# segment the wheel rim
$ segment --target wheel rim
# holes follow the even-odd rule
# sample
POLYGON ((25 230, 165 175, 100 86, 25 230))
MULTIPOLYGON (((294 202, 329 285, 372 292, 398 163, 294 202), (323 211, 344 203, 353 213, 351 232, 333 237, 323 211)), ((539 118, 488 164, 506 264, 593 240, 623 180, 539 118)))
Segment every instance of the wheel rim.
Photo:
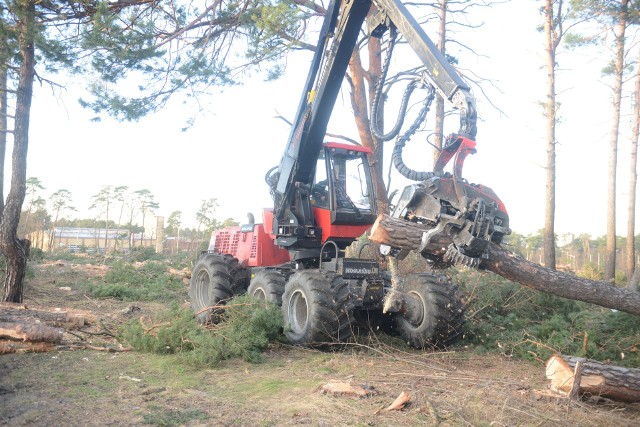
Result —
POLYGON ((410 328, 417 329, 422 325, 424 321, 426 309, 426 303, 423 297, 419 293, 415 292, 409 292, 408 295, 414 300, 415 304, 412 304, 412 309, 405 314, 404 318, 410 328))
POLYGON ((265 301, 266 299, 266 293, 264 289, 265 288, 260 287, 255 289, 252 294, 252 297, 260 301, 265 301))
POLYGON ((308 317, 308 306, 307 299, 301 291, 297 290, 291 295, 289 300, 288 313, 289 320, 291 329, 294 333, 299 334, 303 332, 307 323, 308 317))
POLYGON ((208 272, 203 270, 204 271, 200 271, 196 277, 196 296, 197 305, 202 308, 207 307, 210 291, 211 281, 208 272))

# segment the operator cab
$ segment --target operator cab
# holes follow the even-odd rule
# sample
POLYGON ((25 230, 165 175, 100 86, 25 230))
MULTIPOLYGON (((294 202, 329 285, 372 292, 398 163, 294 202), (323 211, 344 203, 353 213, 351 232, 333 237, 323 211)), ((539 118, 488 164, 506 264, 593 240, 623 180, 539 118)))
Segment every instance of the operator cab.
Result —
POLYGON ((291 207, 287 211, 284 219, 274 217, 272 228, 277 245, 292 252, 292 260, 317 258, 319 248, 329 241, 333 242, 339 249, 344 249, 365 232, 376 221, 377 213, 371 176, 367 157, 371 150, 365 147, 341 143, 331 142, 323 144, 319 152, 315 157, 315 171, 310 171, 308 182, 297 182, 294 188, 291 207))
POLYGON ((340 143, 331 142, 323 144, 323 148, 317 162, 315 177, 311 190, 311 202, 317 224, 322 230, 322 241, 330 240, 343 241, 348 244, 367 230, 369 226, 375 222, 377 212, 372 182, 367 156, 371 152, 370 148, 340 143))

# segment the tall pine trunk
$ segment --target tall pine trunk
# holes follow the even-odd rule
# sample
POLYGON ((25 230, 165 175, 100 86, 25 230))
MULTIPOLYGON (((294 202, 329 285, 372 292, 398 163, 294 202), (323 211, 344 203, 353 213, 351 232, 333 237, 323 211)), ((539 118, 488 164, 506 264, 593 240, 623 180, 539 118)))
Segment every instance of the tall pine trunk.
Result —
MULTIPOLYGON (((5 158, 6 152, 8 129, 8 72, 5 58, 6 52, 2 52, 0 59, 1 63, 0 64, 0 183, 4 183, 5 158)), ((0 222, 2 217, 2 213, 4 209, 4 192, 3 185, 0 185, 0 222)))
POLYGON ((634 108, 633 129, 631 139, 630 162, 630 176, 629 193, 628 214, 627 231, 626 254, 626 261, 627 277, 632 278, 635 267, 635 215, 637 176, 637 160, 638 140, 640 129, 640 53, 638 59, 637 70, 634 94, 634 108))
MULTIPOLYGON (((554 0, 546 0, 544 11, 545 19, 544 26, 546 38, 547 86, 547 100, 545 108, 547 127, 547 149, 546 184, 545 223, 543 241, 544 266, 555 271, 556 265, 555 238, 555 181, 556 171, 555 132, 557 120, 556 116, 555 63, 556 51, 559 41, 554 14, 554 0)), ((561 19, 561 0, 558 6, 559 15, 556 19, 561 19)))
POLYGON ((7 267, 4 283, 4 290, 3 301, 14 302, 22 302, 23 294, 23 285, 29 248, 29 241, 25 239, 19 239, 17 235, 20 214, 26 191, 26 165, 28 146, 28 135, 35 65, 34 48, 35 24, 35 3, 29 0, 20 0, 18 4, 19 18, 17 29, 19 33, 19 54, 21 62, 19 73, 19 79, 16 97, 16 103, 14 127, 14 144, 12 156, 12 168, 11 185, 0 223, 0 250, 6 259, 7 267))
MULTIPOLYGON (((104 246, 105 244, 104 254, 105 258, 109 253, 109 206, 110 202, 108 198, 107 197, 106 206, 106 212, 105 227, 105 231, 104 246)), ((96 247, 99 248, 99 246, 96 247)))
POLYGON ((618 19, 618 28, 616 34, 615 63, 614 61, 615 73, 615 79, 613 93, 613 114, 609 145, 608 189, 607 214, 606 257, 604 276, 605 280, 610 281, 615 280, 616 256, 616 183, 617 161, 617 151, 623 79, 624 65, 625 41, 625 32, 627 24, 628 4, 630 0, 621 0, 621 7, 618 19))
MULTIPOLYGON (((434 142, 435 149, 433 162, 434 166, 438 158, 443 145, 444 132, 445 103, 442 96, 437 92, 435 100, 435 111, 434 142)), ((437 11, 439 23, 438 38, 436 42, 436 46, 440 52, 444 55, 446 50, 446 25, 448 0, 439 0, 438 2, 437 11)))
POLYGON ((354 117, 361 141, 364 146, 371 148, 373 152, 369 157, 369 161, 376 199, 377 208, 379 212, 389 212, 389 202, 383 174, 383 142, 377 140, 373 135, 370 129, 370 120, 376 120, 379 129, 383 129, 383 102, 378 109, 378 118, 369 117, 370 105, 374 97, 375 89, 381 76, 381 45, 379 39, 371 37, 368 44, 368 54, 369 70, 364 69, 360 56, 360 52, 357 48, 353 51, 349 65, 349 80, 351 87, 351 103, 354 113, 354 117))

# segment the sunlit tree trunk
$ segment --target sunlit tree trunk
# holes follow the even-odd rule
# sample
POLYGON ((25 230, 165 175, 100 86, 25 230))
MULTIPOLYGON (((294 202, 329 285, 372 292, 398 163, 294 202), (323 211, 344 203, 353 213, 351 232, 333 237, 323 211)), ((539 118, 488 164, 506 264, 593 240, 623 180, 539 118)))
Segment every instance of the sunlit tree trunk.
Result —
POLYGON ((381 77, 381 49, 380 40, 376 38, 370 38, 368 43, 369 61, 369 71, 363 68, 359 49, 354 49, 349 65, 349 80, 351 87, 351 102, 354 113, 354 117, 361 141, 363 145, 372 149, 373 153, 369 159, 374 187, 377 200, 377 207, 379 212, 389 212, 389 202, 384 181, 383 144, 374 137, 370 129, 370 120, 377 120, 379 128, 384 128, 382 119, 383 109, 380 105, 378 118, 369 118, 370 104, 373 99, 376 85, 381 77))
POLYGON ((618 18, 618 22, 616 34, 616 40, 614 68, 615 72, 614 78, 613 99, 613 111, 612 126, 610 134, 609 149, 608 185, 607 218, 606 257, 604 276, 605 280, 611 281, 615 278, 616 256, 616 182, 617 160, 617 151, 623 78, 624 66, 625 40, 625 32, 627 24, 628 4, 630 0, 621 0, 621 7, 618 18))
MULTIPOLYGON (((0 183, 4 183, 4 176, 5 162, 8 128, 8 76, 6 63, 4 60, 4 53, 0 58, 1 61, 0 66, 0 183)), ((0 222, 2 217, 2 213, 4 209, 4 192, 3 185, 0 185, 0 222)))
POLYGON ((11 185, 0 224, 0 250, 6 258, 7 268, 4 283, 3 301, 10 302, 22 302, 23 294, 23 284, 29 247, 29 241, 25 239, 18 239, 17 232, 21 209, 25 197, 26 187, 26 163, 28 147, 28 135, 35 64, 34 46, 35 30, 35 3, 27 0, 18 1, 19 20, 17 25, 19 48, 19 56, 21 61, 17 91, 14 127, 14 144, 12 156, 12 168, 11 185))
POLYGON ((636 197, 637 175, 637 159, 638 139, 640 131, 640 53, 638 59, 637 70, 634 94, 634 105, 633 128, 631 139, 630 162, 630 177, 627 227, 626 256, 626 261, 627 277, 632 278, 635 266, 635 229, 636 197))
POLYGON ((560 39, 558 35, 557 26, 561 19, 562 0, 546 0, 544 11, 544 25, 546 40, 547 94, 547 99, 545 107, 545 112, 547 124, 547 154, 546 177, 546 194, 544 240, 543 246, 544 258, 544 265, 550 269, 556 269, 555 234, 555 191, 556 159, 555 146, 556 142, 555 131, 557 120, 556 114, 555 65, 556 52, 560 39), (554 18, 554 3, 557 3, 558 16, 554 18))
POLYGON ((104 251, 105 258, 109 253, 109 210, 110 200, 107 200, 106 204, 105 225, 105 239, 104 237, 105 253, 104 251))
MULTIPOLYGON (((434 145, 434 166, 442 148, 444 135, 445 102, 442 96, 437 92, 435 100, 435 116, 434 137, 433 141, 434 145)), ((438 0, 437 9, 439 24, 438 38, 435 45, 444 56, 446 48, 446 28, 448 0, 438 0)))

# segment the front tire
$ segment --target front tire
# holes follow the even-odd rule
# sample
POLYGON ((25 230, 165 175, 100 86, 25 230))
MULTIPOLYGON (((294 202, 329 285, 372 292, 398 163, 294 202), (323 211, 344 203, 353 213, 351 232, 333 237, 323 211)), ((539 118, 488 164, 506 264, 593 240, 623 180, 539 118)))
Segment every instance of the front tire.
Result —
POLYGON ((265 301, 281 306, 282 304, 282 298, 285 288, 285 279, 282 274, 274 270, 261 270, 252 278, 247 291, 248 294, 258 300, 265 301))
POLYGON ((451 282, 445 275, 422 274, 412 274, 406 277, 402 285, 403 290, 412 301, 409 305, 418 309, 403 314, 398 313, 395 318, 398 332, 408 344, 416 348, 435 347, 446 347, 455 341, 463 332, 464 314, 465 308, 457 285, 451 282))
POLYGON ((293 274, 286 285, 282 300, 282 309, 285 325, 285 335, 292 344, 299 345, 320 345, 327 342, 344 341, 352 335, 352 322, 353 318, 350 295, 347 283, 338 275, 316 271, 303 271, 293 274))
POLYGON ((246 287, 246 278, 248 274, 247 270, 240 266, 236 258, 226 255, 207 253, 200 257, 193 270, 190 282, 189 294, 191 302, 191 306, 194 311, 196 319, 201 324, 215 322, 215 317, 220 311, 219 309, 211 308, 223 304, 235 294, 242 293, 246 287))

